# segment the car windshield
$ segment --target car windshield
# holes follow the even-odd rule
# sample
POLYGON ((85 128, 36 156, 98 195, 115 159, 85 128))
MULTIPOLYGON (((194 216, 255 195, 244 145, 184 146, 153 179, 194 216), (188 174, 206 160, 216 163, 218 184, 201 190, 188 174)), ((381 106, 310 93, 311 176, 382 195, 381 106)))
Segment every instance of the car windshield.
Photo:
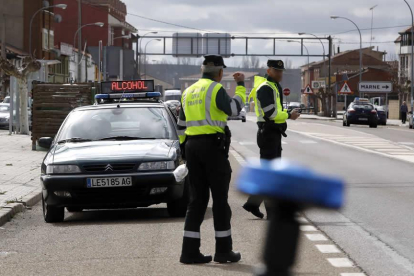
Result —
POLYGON ((57 141, 61 141, 74 138, 93 140, 98 140, 112 138, 129 140, 134 138, 139 139, 177 139, 173 126, 165 109, 156 107, 137 107, 135 108, 124 108, 102 109, 76 111, 70 114, 59 134, 57 141))
POLYGON ((7 105, 0 105, 0 113, 8 113, 10 109, 11 108, 7 105))

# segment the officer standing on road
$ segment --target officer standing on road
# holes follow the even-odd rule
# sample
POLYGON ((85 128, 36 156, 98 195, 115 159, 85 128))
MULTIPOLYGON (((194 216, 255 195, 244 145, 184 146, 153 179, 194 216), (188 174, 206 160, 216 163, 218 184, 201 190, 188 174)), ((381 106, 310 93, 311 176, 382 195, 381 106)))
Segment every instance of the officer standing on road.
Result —
MULTIPOLYGON (((254 95, 255 109, 258 127, 257 142, 260 149, 260 159, 270 160, 281 157, 282 153, 282 136, 287 137, 285 133, 287 126, 286 119, 296 120, 300 115, 299 110, 294 110, 290 113, 283 109, 283 99, 282 88, 280 84, 283 78, 284 64, 282 60, 268 60, 267 80, 263 78, 262 83, 256 89, 256 94, 254 95)), ((255 217, 263 218, 264 216, 259 207, 263 201, 263 197, 254 196, 250 196, 243 208, 247 211, 252 213, 255 217)), ((267 202, 264 203, 268 212, 270 210, 267 202)))
POLYGON ((223 77, 223 70, 225 66, 222 56, 210 55, 205 57, 202 67, 202 78, 197 82, 185 90, 182 96, 182 108, 179 115, 178 125, 180 137, 180 142, 183 146, 189 172, 190 192, 191 198, 188 208, 185 223, 182 251, 180 262, 185 264, 208 263, 212 261, 212 257, 201 254, 200 249, 201 242, 200 229, 209 202, 210 190, 213 198, 213 211, 216 242, 216 249, 214 261, 219 263, 238 262, 241 258, 241 253, 233 252, 230 220, 232 213, 228 201, 228 194, 231 176, 231 169, 228 156, 231 134, 227 126, 227 116, 237 116, 246 102, 246 90, 244 86, 244 75, 240 73, 233 74, 237 86, 234 98, 230 98, 220 82, 223 77))

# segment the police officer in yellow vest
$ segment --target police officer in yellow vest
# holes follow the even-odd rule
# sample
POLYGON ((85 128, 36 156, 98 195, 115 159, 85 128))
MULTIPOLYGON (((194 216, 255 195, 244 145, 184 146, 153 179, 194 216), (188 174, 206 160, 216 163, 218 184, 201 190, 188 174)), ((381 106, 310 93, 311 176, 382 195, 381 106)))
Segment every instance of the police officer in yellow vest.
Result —
MULTIPOLYGON (((283 95, 282 88, 280 84, 283 78, 284 64, 282 60, 268 60, 267 79, 262 78, 261 84, 252 92, 254 98, 257 121, 259 128, 257 136, 257 142, 260 149, 260 159, 270 160, 281 157, 282 153, 282 136, 286 137, 285 132, 287 128, 286 119, 296 120, 300 115, 299 110, 294 110, 289 114, 283 107, 283 95)), ((265 217, 260 211, 260 206, 263 201, 262 197, 251 196, 243 207, 247 211, 260 218, 265 217)), ((267 202, 265 202, 267 211, 269 211, 269 207, 267 202)))
POLYGON ((228 201, 229 186, 232 172, 228 158, 228 153, 231 135, 227 125, 227 116, 237 116, 245 104, 246 96, 246 90, 244 86, 244 74, 238 73, 233 75, 237 85, 235 96, 231 98, 220 83, 223 76, 223 70, 226 66, 221 56, 210 55, 205 57, 202 67, 202 78, 197 82, 185 90, 182 96, 182 108, 179 115, 178 125, 181 143, 185 145, 184 150, 189 172, 190 192, 191 199, 187 211, 184 229, 182 252, 180 262, 185 264, 208 263, 212 261, 212 257, 201 254, 200 249, 201 240, 200 229, 209 202, 210 190, 213 198, 213 210, 216 246, 214 261, 219 263, 238 262, 241 258, 240 252, 233 252, 230 220, 232 213, 228 201))

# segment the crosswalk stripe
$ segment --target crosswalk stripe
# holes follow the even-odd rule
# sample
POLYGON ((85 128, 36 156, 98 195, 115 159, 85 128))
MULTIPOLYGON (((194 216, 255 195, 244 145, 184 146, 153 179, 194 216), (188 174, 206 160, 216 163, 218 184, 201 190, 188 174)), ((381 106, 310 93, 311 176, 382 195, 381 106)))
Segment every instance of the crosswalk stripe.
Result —
POLYGON ((352 261, 351 261, 347 258, 329 258, 327 259, 331 264, 332 266, 337 267, 353 267, 354 265, 352 261))
POLYGON ((336 247, 338 246, 326 244, 321 244, 323 245, 316 245, 317 249, 322 253, 327 254, 338 253, 342 252, 336 247))
POLYGON ((327 241, 328 239, 322 234, 305 234, 306 237, 311 241, 327 241))

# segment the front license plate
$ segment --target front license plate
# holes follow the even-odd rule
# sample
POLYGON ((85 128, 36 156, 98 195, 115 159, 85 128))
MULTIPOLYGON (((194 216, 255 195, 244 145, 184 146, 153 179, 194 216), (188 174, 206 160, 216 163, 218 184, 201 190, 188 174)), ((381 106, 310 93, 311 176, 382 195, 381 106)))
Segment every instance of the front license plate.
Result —
POLYGON ((368 121, 368 118, 359 118, 359 121, 368 121))
POLYGON ((113 177, 111 178, 88 178, 87 181, 87 187, 90 188, 98 188, 117 187, 125 187, 132 186, 132 178, 130 177, 113 177))

